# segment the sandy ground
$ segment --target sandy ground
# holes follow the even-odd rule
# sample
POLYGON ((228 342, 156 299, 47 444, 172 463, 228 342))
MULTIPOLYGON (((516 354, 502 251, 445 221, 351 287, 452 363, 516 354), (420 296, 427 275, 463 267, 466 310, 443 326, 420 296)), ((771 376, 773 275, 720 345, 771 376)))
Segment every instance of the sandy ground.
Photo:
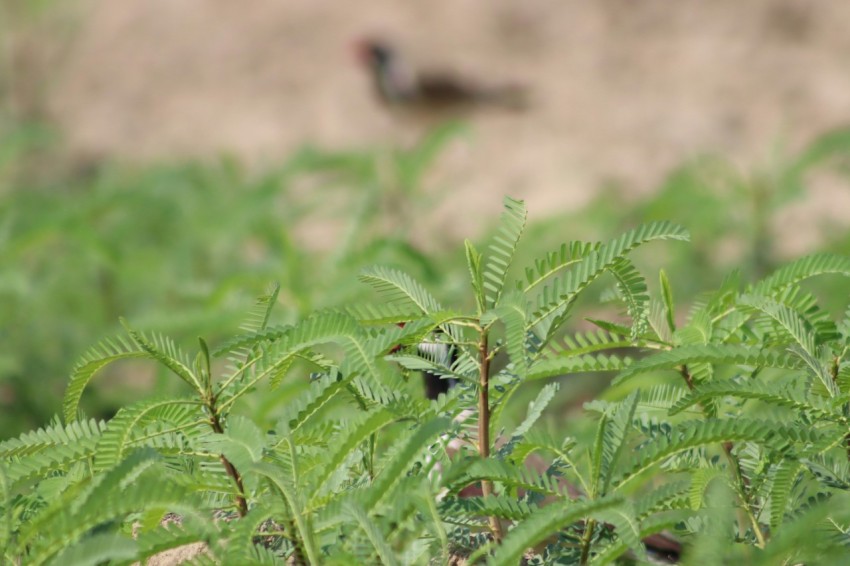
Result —
POLYGON ((248 4, 222 0, 85 0, 77 31, 50 86, 49 107, 74 151, 86 156, 108 156, 139 160, 231 153, 258 164, 276 161, 304 143, 335 149, 409 142, 424 125, 387 112, 374 97, 366 77, 351 57, 351 40, 376 32, 394 39, 413 60, 430 67, 445 67, 490 81, 521 81, 532 91, 532 107, 524 113, 488 112, 470 115, 471 134, 444 156, 439 171, 451 182, 453 197, 429 213, 433 222, 462 237, 474 232, 470 217, 496 218, 503 193, 526 199, 535 216, 578 207, 604 182, 619 182, 633 194, 645 194, 674 166, 696 153, 713 152, 734 155, 743 165, 765 164, 778 143, 795 149, 818 133, 846 123, 850 114, 850 2, 839 0, 676 0, 437 0, 400 2, 387 0, 253 0, 248 4))

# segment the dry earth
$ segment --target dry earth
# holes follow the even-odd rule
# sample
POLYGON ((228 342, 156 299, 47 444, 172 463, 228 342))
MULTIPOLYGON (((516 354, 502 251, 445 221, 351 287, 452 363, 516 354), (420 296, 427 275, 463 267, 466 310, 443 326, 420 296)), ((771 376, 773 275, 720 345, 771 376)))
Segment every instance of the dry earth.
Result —
MULTIPOLYGON (((421 125, 390 115, 375 101, 366 78, 350 57, 351 40, 376 31, 392 38, 415 60, 431 66, 445 66, 490 80, 518 80, 530 86, 533 108, 520 114, 490 112, 471 115, 472 133, 443 158, 439 178, 451 180, 453 198, 436 207, 427 221, 457 235, 470 236, 470 210, 494 219, 503 193, 526 198, 534 215, 580 206, 602 182, 617 181, 635 195, 651 190, 671 167, 700 152, 718 152, 735 156, 745 167, 767 163, 778 143, 793 150, 822 131, 847 123, 850 113, 850 3, 840 0, 642 0, 437 0, 400 2, 387 0, 253 0, 247 3, 218 0, 84 0, 79 27, 50 90, 49 107, 77 154, 141 160, 232 153, 258 165, 279 159, 305 143, 336 149, 373 144, 408 143, 421 125)), ((843 220, 847 197, 830 190, 805 205, 843 220)))

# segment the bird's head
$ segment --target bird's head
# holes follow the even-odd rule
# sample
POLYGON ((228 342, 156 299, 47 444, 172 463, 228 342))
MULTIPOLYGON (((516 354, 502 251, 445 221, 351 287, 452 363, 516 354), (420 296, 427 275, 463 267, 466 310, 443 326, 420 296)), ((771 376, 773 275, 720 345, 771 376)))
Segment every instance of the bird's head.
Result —
POLYGON ((416 78, 412 70, 406 65, 404 60, 393 48, 390 43, 373 37, 368 37, 354 43, 355 54, 359 60, 369 71, 377 93, 384 102, 395 103, 409 99, 416 95, 416 78))
POLYGON ((371 38, 366 38, 356 41, 354 47, 355 53, 361 62, 373 68, 384 68, 388 66, 392 60, 393 56, 393 51, 386 42, 379 39, 371 38))

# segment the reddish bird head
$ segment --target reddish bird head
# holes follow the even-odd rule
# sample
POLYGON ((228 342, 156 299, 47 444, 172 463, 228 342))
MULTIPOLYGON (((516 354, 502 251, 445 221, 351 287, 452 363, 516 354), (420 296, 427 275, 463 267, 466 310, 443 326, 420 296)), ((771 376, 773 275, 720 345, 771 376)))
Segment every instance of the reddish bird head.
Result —
POLYGON ((383 101, 389 103, 396 103, 408 101, 416 98, 418 89, 416 76, 396 53, 387 41, 371 37, 367 37, 354 42, 354 51, 357 58, 368 70, 376 92, 383 101))
POLYGON ((369 66, 376 67, 381 67, 390 63, 393 56, 393 52, 388 43, 382 40, 374 38, 362 38, 355 41, 353 47, 355 55, 360 62, 369 66))

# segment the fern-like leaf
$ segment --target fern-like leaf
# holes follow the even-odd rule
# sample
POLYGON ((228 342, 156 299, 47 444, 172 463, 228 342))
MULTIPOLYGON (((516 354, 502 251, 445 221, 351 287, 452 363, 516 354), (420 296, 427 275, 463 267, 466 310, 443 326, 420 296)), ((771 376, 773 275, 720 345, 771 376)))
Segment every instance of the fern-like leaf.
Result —
POLYGON ((601 489, 597 492, 602 495, 607 493, 613 476, 614 470, 624 449, 627 437, 637 405, 639 396, 637 390, 617 405, 604 429, 604 441, 602 451, 602 459, 599 479, 594 476, 593 480, 598 486, 601 479, 601 489))
POLYGON ((577 373, 592 372, 612 372, 624 370, 632 365, 632 360, 628 357, 620 357, 613 355, 595 354, 597 355, 583 355, 574 357, 545 359, 537 361, 528 369, 527 380, 540 379, 577 373))
POLYGON ((197 402, 193 400, 166 398, 147 400, 123 409, 109 422, 106 429, 97 443, 95 464, 97 469, 102 470, 116 465, 124 456, 131 444, 132 440, 144 431, 144 425, 155 420, 177 426, 189 424, 196 422, 200 425, 203 421, 197 402))
POLYGON ((493 239, 483 269, 482 278, 486 299, 486 306, 493 309, 499 302, 507 273, 512 261, 517 246, 525 226, 527 215, 526 207, 523 201, 505 197, 504 202, 505 210, 502 214, 498 230, 493 239))
MULTIPOLYGON (((664 512, 649 518, 641 522, 639 535, 642 539, 661 532, 675 529, 684 522, 692 518, 694 514, 692 511, 678 510, 664 512)), ((594 566, 600 566, 613 563, 629 549, 626 542, 618 538, 611 543, 600 548, 594 548, 595 554, 589 563, 594 566)))
MULTIPOLYGON (((227 345, 227 351, 255 343, 265 343, 274 344, 275 352, 274 360, 286 360, 287 356, 324 344, 333 343, 342 347, 345 356, 339 368, 343 376, 354 376, 360 394, 383 403, 389 402, 396 397, 395 389, 400 387, 400 383, 387 381, 395 377, 394 373, 379 370, 376 358, 382 353, 383 345, 375 349, 375 343, 349 314, 328 310, 319 312, 296 325, 270 329, 253 336, 243 336, 227 345)), ((239 389, 227 395, 228 400, 222 406, 232 402, 250 388, 255 381, 265 378, 261 375, 239 389)), ((273 364, 263 371, 269 377, 277 374, 277 367, 273 364)))
POLYGON ((76 464, 90 459, 93 455, 100 437, 106 427, 106 422, 92 420, 79 421, 63 425, 57 421, 43 429, 24 434, 17 438, 0 443, 0 460, 3 464, 3 479, 10 487, 19 482, 28 480, 35 477, 47 477, 56 472, 67 472, 76 464))
POLYGON ((635 340, 647 330, 649 298, 646 281, 631 261, 624 258, 620 258, 611 266, 610 270, 617 282, 618 290, 626 304, 629 316, 632 320, 631 339, 635 340))
POLYGON ((384 302, 382 303, 360 303, 346 307, 346 312, 354 318, 361 324, 366 325, 376 325, 395 324, 412 320, 421 316, 422 312, 421 310, 409 304, 403 303, 384 302))
POLYGON ((559 250, 549 253, 542 259, 535 260, 534 268, 526 268, 525 272, 527 283, 524 287, 522 283, 518 283, 518 288, 522 288, 527 293, 550 277, 556 274, 563 269, 578 262, 600 246, 600 243, 592 243, 576 241, 562 244, 559 250))
POLYGON ((639 407, 646 409, 658 409, 667 411, 677 403, 688 391, 684 383, 678 382, 675 384, 664 384, 656 385, 642 391, 639 403, 639 407))
POLYGON ((559 388, 559 383, 551 383, 544 386, 540 391, 534 401, 530 402, 528 406, 528 410, 525 418, 519 426, 513 432, 512 437, 519 439, 524 438, 534 424, 540 417, 545 409, 553 399, 559 388))
POLYGON ((505 327, 505 334, 506 348, 515 372, 519 377, 524 377, 528 368, 528 364, 526 344, 527 333, 525 300, 520 292, 509 292, 501 298, 500 302, 493 311, 486 313, 481 319, 482 324, 487 325, 491 323, 495 317, 501 320, 505 327))
POLYGON ((475 461, 465 469, 464 473, 447 479, 447 487, 452 491, 458 491, 473 483, 484 480, 498 482, 506 486, 513 488, 536 492, 548 496, 565 497, 568 493, 568 486, 559 477, 548 474, 541 474, 532 469, 515 466, 500 460, 489 459, 475 461))
POLYGON ((641 244, 658 239, 670 239, 687 240, 689 236, 686 230, 668 222, 653 222, 628 232, 591 252, 560 279, 556 278, 548 285, 544 287, 533 314, 531 327, 549 321, 542 325, 540 335, 548 338, 557 326, 569 307, 580 292, 623 257, 641 244))
POLYGON ((817 358, 819 353, 815 350, 816 337, 812 329, 799 314, 787 306, 768 298, 750 295, 741 299, 741 304, 757 309, 779 323, 792 339, 802 350, 801 358, 819 379, 826 390, 833 397, 838 394, 838 390, 833 380, 823 365, 817 358))
POLYGON ((709 488, 713 481, 718 478, 726 478, 727 472, 723 468, 712 466, 706 467, 699 467, 691 469, 691 483, 688 495, 690 507, 695 510, 703 509, 708 495, 709 488))
POLYGON ((154 450, 148 447, 133 451, 130 455, 113 467, 96 476, 74 503, 68 506, 72 512, 77 512, 89 502, 111 497, 120 492, 146 472, 162 464, 161 456, 154 450))
POLYGON ((119 360, 135 358, 146 357, 147 353, 142 348, 128 342, 122 337, 117 337, 113 340, 106 340, 87 351, 73 369, 69 383, 67 387, 63 403, 63 414, 65 422, 69 423, 75 420, 77 416, 80 399, 85 388, 98 371, 108 365, 119 360))
POLYGON ((426 447, 430 445, 434 438, 448 428, 450 421, 444 418, 437 418, 418 426, 413 435, 403 439, 380 470, 372 485, 364 495, 362 502, 367 512, 371 512, 378 503, 388 497, 392 497, 395 488, 404 476, 404 472, 414 463, 416 458, 426 447))
POLYGON ((773 472, 772 484, 770 492, 770 526, 772 531, 778 531, 784 519, 794 483, 802 466, 800 462, 787 459, 781 461, 773 472))
POLYGON ((352 452, 363 442, 372 435, 395 420, 395 416, 383 409, 377 409, 358 425, 349 430, 346 435, 332 446, 330 455, 319 473, 314 480, 316 489, 315 493, 318 497, 323 493, 322 488, 329 479, 347 459, 352 452))
POLYGON ((818 418, 841 421, 842 416, 834 411, 831 404, 826 400, 811 396, 795 391, 789 387, 755 380, 739 381, 725 380, 702 384, 676 402, 669 413, 676 414, 696 404, 728 396, 746 399, 756 399, 767 403, 790 408, 805 412, 818 418))
POLYGON ((369 284, 385 297, 388 303, 410 307, 414 307, 422 313, 426 314, 443 310, 439 302, 420 284, 407 274, 388 267, 374 266, 361 271, 360 280, 369 284))
POLYGON ((470 274, 470 280, 479 315, 487 310, 487 301, 484 286, 482 266, 482 255, 469 240, 465 240, 465 249, 468 269, 470 274))
POLYGON ((797 370, 802 369, 805 364, 797 357, 787 353, 767 350, 758 351, 748 347, 735 345, 722 345, 706 344, 685 346, 653 355, 633 363, 621 372, 615 379, 614 384, 618 384, 638 374, 661 370, 675 369, 684 364, 691 364, 698 362, 732 365, 745 365, 759 367, 770 367, 797 370))
POLYGON ((633 346, 632 341, 623 335, 617 333, 604 330, 599 330, 595 331, 577 332, 573 334, 568 334, 563 337, 563 345, 553 342, 552 347, 553 355, 566 357, 590 354, 606 350, 626 348, 633 346))
POLYGON ((326 376, 318 380, 311 383, 309 396, 310 400, 288 424, 291 432, 296 433, 307 422, 309 418, 318 413, 321 409, 329 404, 336 396, 340 392, 345 388, 349 380, 341 377, 335 378, 330 376, 326 376))
POLYGON ((44 428, 22 434, 19 438, 10 439, 0 443, 0 457, 5 458, 18 457, 50 449, 59 445, 72 444, 76 442, 97 439, 106 427, 106 422, 92 419, 85 421, 77 421, 63 425, 59 422, 55 422, 44 428))
POLYGON ((514 521, 520 521, 526 518, 536 510, 536 506, 514 498, 500 495, 493 495, 484 497, 456 498, 452 497, 442 500, 438 507, 441 516, 448 522, 458 524, 478 524, 483 517, 494 516, 514 521))
POLYGON ((364 508, 354 501, 347 502, 346 511, 349 516, 363 531, 372 545, 379 559, 378 563, 393 566, 399 564, 394 551, 389 545, 380 529, 367 514, 364 508))
POLYGON ((728 441, 738 442, 751 441, 776 451, 785 451, 795 442, 815 443, 819 445, 830 440, 810 429, 802 427, 780 426, 773 422, 739 418, 725 420, 715 419, 688 422, 676 427, 671 436, 661 436, 641 446, 639 453, 634 456, 616 486, 618 490, 648 469, 673 455, 696 447, 728 441))
POLYGON ((641 531, 639 522, 635 516, 634 507, 630 502, 625 501, 618 505, 594 514, 595 518, 607 524, 612 524, 615 528, 615 532, 618 539, 620 541, 635 554, 638 560, 643 561, 647 560, 646 551, 641 540, 641 531))
POLYGON ((201 380, 191 369, 192 365, 187 357, 170 338, 155 333, 150 337, 129 327, 126 321, 122 319, 122 324, 138 347, 145 351, 149 356, 158 361, 189 385, 199 394, 203 394, 204 390, 201 380))
POLYGON ((75 464, 90 459, 94 453, 99 439, 95 438, 81 439, 68 444, 57 444, 45 450, 6 459, 3 462, 5 469, 4 473, 6 481, 13 485, 24 480, 39 477, 46 477, 57 471, 67 471, 75 464))
MULTIPOLYGON (((285 467, 272 465, 266 462, 259 462, 252 467, 252 472, 262 477, 281 496, 291 514, 297 533, 297 544, 303 551, 311 564, 320 564, 318 547, 315 538, 315 533, 310 516, 305 513, 303 495, 298 490, 294 482, 293 462, 289 462, 285 467)), ((296 537, 296 532, 290 535, 296 537)))
POLYGON ((821 253, 804 257, 782 267, 753 287, 753 291, 757 294, 764 295, 772 295, 786 287, 797 284, 806 279, 825 274, 838 274, 850 278, 850 258, 833 254, 821 253))
POLYGON ((656 513, 673 509, 679 509, 686 508, 688 503, 686 495, 690 487, 689 481, 678 481, 663 484, 649 492, 638 496, 634 501, 636 517, 641 521, 656 513))
POLYGON ((264 330, 268 325, 272 311, 277 301, 280 290, 280 283, 274 283, 268 288, 267 292, 259 297, 256 302, 255 308, 250 311, 241 327, 245 332, 254 333, 264 330))
POLYGON ((488 564, 495 566, 513 566, 519 563, 525 551, 564 527, 586 517, 620 505, 622 500, 616 497, 612 497, 581 503, 575 503, 568 505, 551 505, 534 512, 524 521, 507 533, 501 545, 495 548, 492 557, 488 559, 488 564))
POLYGON ((67 547, 49 562, 49 566, 62 566, 71 564, 81 566, 127 561, 134 559, 137 555, 137 544, 131 537, 117 533, 99 533, 67 547))
POLYGON ((159 509, 167 509, 184 515, 198 514, 199 503, 189 489, 167 480, 161 468, 157 473, 147 473, 126 484, 120 483, 120 490, 111 492, 109 496, 87 501, 85 505, 79 509, 65 508, 59 513, 42 520, 35 520, 26 524, 20 535, 19 544, 22 547, 30 544, 37 539, 30 556, 31 563, 39 563, 53 556, 62 549, 67 547, 95 526, 114 519, 123 519, 130 513, 154 508, 159 509), (52 536, 43 538, 38 535, 49 531, 52 536))

